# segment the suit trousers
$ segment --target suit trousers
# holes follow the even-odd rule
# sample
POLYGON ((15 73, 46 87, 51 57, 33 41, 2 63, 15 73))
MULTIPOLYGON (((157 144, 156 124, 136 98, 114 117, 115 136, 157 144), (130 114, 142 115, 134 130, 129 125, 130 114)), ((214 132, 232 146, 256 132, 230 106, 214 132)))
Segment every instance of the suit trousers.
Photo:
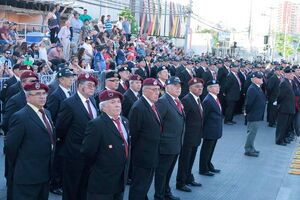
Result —
POLYGON ((48 181, 43 183, 37 184, 28 185, 20 184, 13 184, 13 200, 48 200, 49 194, 49 183, 48 181))
POLYGON ((237 102, 235 101, 230 100, 226 100, 227 107, 226 108, 225 113, 225 117, 224 121, 226 122, 230 122, 234 119, 233 118, 235 107, 237 102))
POLYGON ((177 183, 176 185, 180 187, 190 183, 194 181, 194 177, 192 173, 192 169, 196 155, 198 146, 184 145, 183 144, 179 158, 178 165, 177 178, 176 176, 177 183))
POLYGON ((63 144, 59 144, 57 143, 54 156, 52 171, 52 175, 50 185, 50 189, 57 189, 62 187, 62 180, 63 162, 63 157, 59 155, 59 150, 60 152, 61 146, 63 144))
POLYGON ((155 168, 145 168, 137 166, 133 164, 132 167, 132 183, 129 190, 129 200, 148 200, 147 194, 151 185, 153 179, 155 168))
POLYGON ((155 188, 155 192, 154 199, 157 200, 164 200, 167 195, 171 193, 171 190, 169 184, 170 179, 176 163, 178 156, 178 154, 160 154, 159 159, 159 163, 155 171, 155 185, 154 183, 155 188))
POLYGON ((270 101, 269 103, 268 101, 267 110, 267 120, 270 126, 271 125, 275 125, 276 124, 277 114, 278 116, 277 106, 273 105, 274 101, 270 101))
POLYGON ((63 165, 63 195, 62 200, 86 200, 87 191, 88 175, 88 170, 84 160, 80 159, 70 159, 64 158, 63 165))
POLYGON ((123 191, 122 193, 112 194, 99 194, 89 193, 88 191, 87 196, 87 200, 123 200, 123 191))
POLYGON ((255 150, 254 145, 254 141, 258 130, 259 124, 259 122, 257 121, 249 122, 248 120, 247 125, 247 137, 245 145, 245 152, 254 152, 255 150))
POLYGON ((217 141, 217 139, 204 139, 203 142, 200 153, 199 171, 201 173, 209 172, 209 171, 214 169, 214 167, 211 161, 214 151, 217 141))
POLYGON ((282 113, 280 112, 279 111, 277 121, 281 123, 277 123, 276 130, 276 143, 282 143, 287 136, 288 136, 288 132, 292 124, 293 120, 293 114, 282 113))

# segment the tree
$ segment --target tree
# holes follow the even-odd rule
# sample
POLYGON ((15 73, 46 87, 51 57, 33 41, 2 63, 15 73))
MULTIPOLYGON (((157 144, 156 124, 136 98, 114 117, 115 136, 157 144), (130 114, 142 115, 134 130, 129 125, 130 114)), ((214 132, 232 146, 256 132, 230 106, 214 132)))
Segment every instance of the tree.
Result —
POLYGON ((291 56, 297 52, 300 52, 300 49, 298 44, 299 42, 299 37, 294 35, 288 34, 285 38, 285 34, 283 33, 278 33, 277 32, 276 37, 275 47, 278 52, 280 56, 286 56, 287 58, 291 56), (286 42, 285 40, 286 37, 286 42))
POLYGON ((137 34, 138 30, 138 29, 135 17, 134 16, 131 11, 132 10, 126 9, 124 9, 124 11, 123 9, 119 15, 120 17, 127 18, 131 23, 131 33, 133 34, 137 34))

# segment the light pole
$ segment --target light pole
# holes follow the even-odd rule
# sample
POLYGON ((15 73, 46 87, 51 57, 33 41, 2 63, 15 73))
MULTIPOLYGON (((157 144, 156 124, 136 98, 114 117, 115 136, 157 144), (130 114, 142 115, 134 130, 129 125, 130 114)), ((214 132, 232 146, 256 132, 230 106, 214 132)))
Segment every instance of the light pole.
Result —
POLYGON ((188 46, 189 42, 188 42, 190 30, 191 22, 191 15, 193 11, 192 10, 192 5, 193 1, 191 0, 189 2, 189 4, 187 8, 187 14, 188 14, 186 26, 185 34, 184 49, 187 54, 188 50, 188 46))

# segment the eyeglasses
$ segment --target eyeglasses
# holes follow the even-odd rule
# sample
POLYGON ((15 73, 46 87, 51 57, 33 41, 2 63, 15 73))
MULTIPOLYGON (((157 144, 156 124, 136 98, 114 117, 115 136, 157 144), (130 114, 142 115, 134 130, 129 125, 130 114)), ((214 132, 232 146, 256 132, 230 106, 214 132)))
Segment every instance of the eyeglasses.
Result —
POLYGON ((29 95, 34 96, 45 96, 49 95, 45 92, 38 92, 36 93, 29 93, 29 95))

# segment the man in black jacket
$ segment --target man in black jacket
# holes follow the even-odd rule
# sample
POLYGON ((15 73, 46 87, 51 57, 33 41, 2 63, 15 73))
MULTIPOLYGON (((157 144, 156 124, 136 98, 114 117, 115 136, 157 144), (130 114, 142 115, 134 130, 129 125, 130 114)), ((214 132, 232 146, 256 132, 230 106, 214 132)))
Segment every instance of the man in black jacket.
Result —
POLYGON ((148 200, 147 194, 152 182, 155 170, 158 164, 159 158, 159 146, 162 128, 161 119, 155 105, 159 97, 160 87, 156 79, 152 78, 148 78, 143 81, 143 86, 142 90, 143 96, 137 101, 133 105, 129 114, 129 127, 131 138, 131 149, 133 174, 132 175, 132 183, 130 187, 129 194, 129 200, 148 200))
POLYGON ((245 145, 245 155, 247 156, 251 156, 256 157, 259 155, 259 151, 256 150, 254 146, 254 142, 258 129, 259 125, 259 121, 263 121, 264 112, 265 110, 266 98, 261 88, 259 87, 262 85, 263 81, 263 74, 260 72, 256 72, 252 74, 252 80, 251 78, 252 83, 248 89, 246 96, 246 100, 245 105, 247 117, 247 139, 245 145))
POLYGON ((183 108, 182 104, 178 98, 181 92, 181 80, 177 77, 170 77, 166 82, 166 93, 158 100, 157 105, 158 110, 161 117, 162 127, 163 127, 162 134, 160 139, 159 154, 159 162, 157 167, 155 171, 155 193, 154 198, 155 200, 174 199, 180 199, 172 195, 171 190, 169 184, 170 179, 176 163, 178 156, 181 150, 182 142, 182 136, 184 131, 184 127, 185 117, 183 108))
POLYGON ((274 73, 267 81, 266 87, 268 100, 267 111, 267 120, 269 124, 270 127, 276 127, 277 113, 277 105, 274 105, 274 102, 277 100, 279 92, 279 87, 281 75, 280 67, 278 66, 274 68, 274 73))
POLYGON ((238 68, 239 67, 235 64, 232 64, 230 68, 231 71, 227 77, 226 80, 224 91, 225 92, 226 106, 225 115, 224 124, 231 125, 237 123, 233 121, 234 111, 237 103, 240 98, 240 94, 241 88, 242 87, 241 82, 237 74, 238 68))
POLYGON ((82 74, 78 76, 77 83, 77 93, 71 97, 64 100, 61 105, 56 121, 57 139, 63 143, 59 153, 63 158, 63 200, 86 200, 86 191, 88 167, 83 156, 81 155, 80 150, 84 136, 85 129, 89 121, 97 117, 99 113, 93 97, 98 81, 94 76, 87 74, 82 74))
POLYGON ((28 200, 33 199, 48 200, 49 190, 49 182, 50 178, 51 164, 55 147, 55 140, 54 127, 49 112, 42 107, 46 104, 46 99, 48 88, 46 85, 39 83, 31 83, 24 86, 26 94, 27 105, 12 116, 10 122, 9 131, 6 137, 6 150, 9 165, 13 168, 9 175, 13 182, 12 200, 28 200))
POLYGON ((88 161, 91 166, 91 170, 89 176, 87 192, 87 200, 123 200, 123 196, 125 185, 130 148, 128 122, 126 118, 120 116, 121 108, 122 94, 116 91, 103 90, 99 95, 101 115, 88 123, 85 133, 85 137, 81 148, 81 152, 88 161))
POLYGON ((278 101, 273 103, 277 103, 278 107, 278 116, 277 121, 281 123, 277 123, 276 130, 276 144, 284 146, 291 141, 288 140, 288 132, 291 126, 293 121, 293 117, 296 111, 295 106, 295 95, 292 86, 292 81, 294 77, 293 76, 292 69, 288 67, 284 68, 285 77, 281 82, 279 86, 279 94, 277 100, 278 101))
POLYGON ((192 190, 186 186, 188 185, 195 186, 201 186, 201 184, 196 182, 192 173, 192 169, 193 165, 196 155, 198 146, 201 144, 201 140, 203 131, 203 109, 201 101, 200 96, 203 90, 203 80, 198 78, 194 78, 189 81, 189 87, 190 91, 182 100, 186 117, 184 138, 183 140, 183 144, 179 158, 177 176, 176 181, 177 179, 176 188, 179 190, 188 192, 192 190))

